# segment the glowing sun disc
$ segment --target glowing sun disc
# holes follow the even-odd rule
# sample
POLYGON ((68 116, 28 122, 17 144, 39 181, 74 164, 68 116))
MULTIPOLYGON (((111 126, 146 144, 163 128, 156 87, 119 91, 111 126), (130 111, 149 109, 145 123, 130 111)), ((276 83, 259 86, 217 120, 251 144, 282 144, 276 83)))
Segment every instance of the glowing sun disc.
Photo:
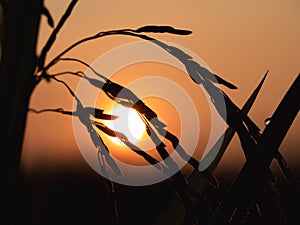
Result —
MULTIPOLYGON (((110 114, 118 116, 118 118, 114 120, 110 121, 105 121, 105 125, 111 129, 115 131, 120 132, 127 136, 128 140, 133 143, 134 143, 138 142, 144 133, 145 131, 145 125, 136 110, 120 106, 118 106, 113 109, 110 113, 110 114)), ((120 144, 122 144, 118 138, 113 137, 109 138, 115 143, 120 144)))

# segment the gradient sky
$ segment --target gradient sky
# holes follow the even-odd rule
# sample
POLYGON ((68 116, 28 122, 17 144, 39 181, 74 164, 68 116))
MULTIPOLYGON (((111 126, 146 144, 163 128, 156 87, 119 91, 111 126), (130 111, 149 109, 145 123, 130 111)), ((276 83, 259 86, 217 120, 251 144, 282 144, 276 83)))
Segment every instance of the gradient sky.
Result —
MULTIPOLYGON (((285 93, 300 71, 300 47, 299 43, 300 29, 299 25, 300 17, 300 2, 296 0, 234 1, 160 1, 156 0, 148 1, 129 0, 125 1, 95 1, 79 1, 72 15, 59 34, 56 42, 48 55, 48 60, 72 43, 84 37, 106 30, 126 28, 137 28, 148 24, 169 25, 179 28, 192 30, 193 34, 189 36, 174 36, 166 34, 151 35, 161 40, 173 42, 191 50, 200 56, 208 65, 212 71, 238 86, 238 90, 232 90, 224 89, 238 106, 242 106, 262 77, 266 70, 270 69, 269 75, 257 100, 249 114, 261 129, 264 130, 264 119, 270 117, 285 93)), ((75 143, 72 126, 71 117, 48 113, 37 115, 29 114, 24 145, 22 167, 29 173, 39 166, 58 168, 62 166, 70 167, 84 164, 75 143)), ((71 109, 72 105, 72 99, 61 85, 42 82, 33 93, 30 106, 39 109, 48 107, 71 109)), ((133 38, 118 36, 106 38, 83 45, 70 53, 69 56, 75 56, 90 63, 109 50, 119 45, 138 40, 133 38)), ((280 149, 292 166, 299 162, 300 153, 296 151, 300 144, 299 135, 300 122, 298 115, 280 149)), ((219 170, 225 169, 234 170, 242 165, 244 156, 235 137, 223 159, 219 170)), ((44 1, 53 16, 56 24, 70 1, 62 0, 44 1)), ((51 32, 43 16, 39 35, 38 50, 40 51, 51 32)), ((58 63, 51 72, 83 69, 72 63, 58 63)), ((78 79, 65 78, 75 90, 78 79)))

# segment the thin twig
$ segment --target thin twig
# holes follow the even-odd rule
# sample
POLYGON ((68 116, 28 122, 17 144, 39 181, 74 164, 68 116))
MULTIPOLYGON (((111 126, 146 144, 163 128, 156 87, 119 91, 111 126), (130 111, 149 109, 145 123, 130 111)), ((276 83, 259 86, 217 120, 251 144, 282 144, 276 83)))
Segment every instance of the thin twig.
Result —
POLYGON ((54 74, 49 74, 49 77, 55 77, 63 75, 68 75, 68 74, 76 76, 81 78, 84 77, 84 73, 81 71, 74 72, 72 71, 63 71, 65 72, 61 72, 54 74))
POLYGON ((73 91, 66 82, 57 78, 53 76, 54 77, 50 77, 53 79, 57 81, 58 82, 62 83, 68 90, 71 95, 77 99, 75 100, 79 100, 76 96, 74 92, 73 91))
POLYGON ((37 110, 33 108, 29 108, 28 111, 28 112, 32 112, 38 114, 46 112, 57 112, 63 114, 71 115, 74 113, 70 111, 65 111, 65 110, 61 108, 52 109, 46 108, 48 109, 37 110))
POLYGON ((92 36, 87 37, 80 40, 74 43, 68 47, 59 54, 52 60, 51 60, 49 64, 46 65, 43 69, 43 71, 47 71, 48 69, 56 63, 57 63, 58 59, 60 58, 68 52, 74 48, 78 46, 83 43, 100 38, 101 37, 107 36, 109 35, 118 34, 118 32, 123 31, 130 30, 128 29, 123 29, 121 30, 117 30, 102 32, 100 32, 92 36))
POLYGON ((46 56, 48 52, 52 46, 56 39, 56 37, 62 27, 71 14, 73 10, 73 9, 78 1, 79 0, 72 0, 69 5, 65 12, 61 18, 57 26, 53 31, 50 36, 46 44, 42 50, 41 54, 38 61, 38 67, 39 71, 41 71, 43 67, 46 57, 46 56))
MULTIPOLYGON (((79 59, 75 58, 59 58, 58 61, 73 61, 78 62, 84 65, 90 69, 94 74, 106 81, 109 79, 103 75, 99 73, 91 66, 87 63, 79 59)), ((83 75, 84 77, 84 74, 83 75)))

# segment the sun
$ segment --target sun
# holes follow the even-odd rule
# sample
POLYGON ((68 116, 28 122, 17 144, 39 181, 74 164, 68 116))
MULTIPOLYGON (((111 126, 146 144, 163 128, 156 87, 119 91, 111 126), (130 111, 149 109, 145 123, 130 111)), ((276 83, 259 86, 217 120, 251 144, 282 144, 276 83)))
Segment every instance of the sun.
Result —
MULTIPOLYGON (((127 137, 129 141, 133 143, 137 143, 141 138, 145 132, 145 125, 136 110, 129 108, 127 108, 122 106, 118 106, 114 108, 113 108, 110 114, 118 116, 118 118, 114 120, 109 121, 105 121, 104 124, 111 129, 115 131, 123 133, 127 137)), ((115 143, 120 145, 124 144, 116 137, 110 137, 111 140, 115 143)))

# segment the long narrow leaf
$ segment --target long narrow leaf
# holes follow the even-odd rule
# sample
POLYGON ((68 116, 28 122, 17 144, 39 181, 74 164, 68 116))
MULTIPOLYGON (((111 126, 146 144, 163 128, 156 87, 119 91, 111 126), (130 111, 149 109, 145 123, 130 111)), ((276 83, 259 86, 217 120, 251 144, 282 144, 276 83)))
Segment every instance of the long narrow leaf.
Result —
POLYGON ((229 192, 216 212, 215 218, 211 221, 210 225, 216 225, 228 220, 231 216, 234 209, 243 202, 250 202, 256 199, 260 194, 264 184, 268 169, 273 159, 277 152, 279 147, 298 113, 300 105, 300 73, 294 82, 287 92, 275 111, 269 124, 264 130, 261 137, 261 141, 258 142, 256 148, 256 156, 249 158, 244 165, 240 173, 233 184, 229 192))
MULTIPOLYGON (((156 220, 155 225, 163 225, 165 224, 180 225, 184 219, 183 210, 181 205, 177 198, 173 197, 167 205, 165 209, 156 220)), ((211 173, 213 173, 220 161, 223 155, 235 133, 235 130, 232 128, 228 128, 225 132, 218 140, 209 152, 214 154, 214 159, 207 169, 211 173), (221 142, 221 148, 219 146, 221 142)), ((198 172, 194 171, 190 176, 188 180, 189 185, 195 190, 201 194, 207 184, 208 180, 203 178, 198 172)), ((249 112, 255 101, 261 89, 267 75, 268 71, 267 71, 263 78, 256 89, 253 92, 245 104, 242 109, 246 114, 249 112)))
MULTIPOLYGON (((40 72, 43 68, 46 57, 46 56, 48 52, 52 46, 56 39, 57 35, 64 24, 71 14, 73 10, 73 9, 78 1, 79 0, 72 0, 65 12, 61 18, 57 26, 53 31, 50 36, 46 44, 42 50, 40 57, 39 56, 38 67, 38 68, 40 72)), ((48 16, 48 20, 49 22, 49 18, 48 16)), ((51 21, 50 19, 50 23, 51 25, 51 21)))

